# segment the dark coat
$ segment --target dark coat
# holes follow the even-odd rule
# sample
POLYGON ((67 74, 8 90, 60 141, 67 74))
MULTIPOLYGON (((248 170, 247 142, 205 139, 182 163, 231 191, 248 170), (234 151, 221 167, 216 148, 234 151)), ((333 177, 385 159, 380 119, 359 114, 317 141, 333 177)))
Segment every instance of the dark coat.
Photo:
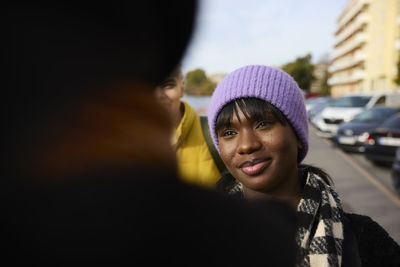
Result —
POLYGON ((190 266, 196 265, 210 266, 215 264, 233 266, 264 266, 266 257, 271 266, 293 266, 295 251, 294 237, 295 229, 295 214, 286 204, 271 202, 250 203, 228 199, 212 191, 189 186, 178 181, 174 174, 149 168, 134 168, 130 171, 84 175, 72 181, 45 186, 8 184, 0 188, 2 200, 2 221, 1 242, 4 261, 19 264, 53 264, 102 263, 117 264, 126 263, 141 266, 152 266, 168 264, 190 266), (225 255, 236 255, 229 258, 225 255))
POLYGON ((347 220, 344 225, 345 230, 344 249, 343 262, 344 266, 364 266, 362 267, 371 266, 400 266, 400 247, 389 235, 384 228, 367 216, 362 215, 345 213, 344 216, 344 220, 347 220), (362 265, 355 265, 358 261, 362 265), (358 254, 359 259, 356 258, 358 254))

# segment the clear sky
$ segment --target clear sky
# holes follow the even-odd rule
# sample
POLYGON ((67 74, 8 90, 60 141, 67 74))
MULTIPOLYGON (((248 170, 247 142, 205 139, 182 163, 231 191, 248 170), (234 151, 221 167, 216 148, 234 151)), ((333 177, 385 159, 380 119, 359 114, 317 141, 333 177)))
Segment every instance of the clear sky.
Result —
POLYGON ((239 67, 250 64, 260 64, 278 66, 294 60, 297 57, 312 53, 314 63, 332 51, 334 38, 334 32, 336 21, 341 12, 350 0, 199 0, 199 7, 195 31, 182 63, 182 68, 185 73, 196 68, 203 68, 208 75, 218 73, 227 73, 239 67))

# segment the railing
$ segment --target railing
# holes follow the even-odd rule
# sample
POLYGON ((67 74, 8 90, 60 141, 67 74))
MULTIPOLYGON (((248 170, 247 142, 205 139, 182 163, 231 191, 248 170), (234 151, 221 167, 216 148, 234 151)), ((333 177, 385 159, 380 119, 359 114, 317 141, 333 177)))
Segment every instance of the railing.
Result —
POLYGON ((342 46, 334 50, 334 51, 331 56, 331 59, 332 61, 353 50, 359 46, 364 43, 368 41, 367 34, 365 33, 357 33, 359 34, 355 35, 354 39, 349 40, 342 46))
POLYGON ((359 12, 360 12, 363 7, 371 2, 371 0, 359 0, 357 4, 341 19, 337 26, 338 26, 336 31, 335 34, 339 33, 341 31, 345 24, 346 24, 359 12))
POLYGON ((341 70, 350 68, 357 65, 363 61, 364 61, 366 57, 365 53, 361 51, 357 51, 351 59, 338 61, 334 63, 330 66, 328 67, 328 71, 329 73, 333 73, 341 70))
POLYGON ((342 76, 336 76, 331 77, 328 81, 328 84, 331 85, 345 84, 354 83, 363 80, 365 77, 365 71, 360 69, 356 69, 352 74, 352 75, 344 77, 342 76))
POLYGON ((362 13, 364 14, 360 14, 353 23, 344 29, 340 34, 336 36, 334 44, 336 46, 342 42, 346 39, 351 35, 360 29, 366 24, 370 21, 370 17, 368 14, 362 13))

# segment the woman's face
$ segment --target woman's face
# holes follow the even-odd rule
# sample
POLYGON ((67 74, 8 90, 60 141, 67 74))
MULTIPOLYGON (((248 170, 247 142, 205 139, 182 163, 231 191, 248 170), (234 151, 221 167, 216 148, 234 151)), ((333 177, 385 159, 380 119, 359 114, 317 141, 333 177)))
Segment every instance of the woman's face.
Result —
POLYGON ((173 119, 178 118, 180 113, 181 99, 184 94, 184 82, 180 79, 176 77, 170 77, 163 82, 160 86, 156 87, 155 95, 158 101, 168 110, 170 114, 173 119))
POLYGON ((276 117, 270 112, 266 113, 265 119, 257 121, 251 118, 248 120, 237 105, 238 117, 234 114, 231 122, 229 126, 224 126, 217 130, 218 140, 221 157, 232 175, 243 184, 244 192, 269 195, 274 194, 280 194, 286 190, 285 187, 293 187, 293 184, 298 184, 297 161, 298 149, 302 147, 294 132, 289 124, 282 125, 276 117))

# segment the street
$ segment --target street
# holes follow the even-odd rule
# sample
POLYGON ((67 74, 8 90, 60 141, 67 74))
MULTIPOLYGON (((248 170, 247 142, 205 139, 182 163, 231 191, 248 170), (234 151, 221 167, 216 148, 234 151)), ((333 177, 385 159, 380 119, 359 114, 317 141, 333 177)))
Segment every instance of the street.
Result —
POLYGON ((343 207, 346 212, 355 213, 369 216, 383 227, 396 242, 400 244, 400 198, 396 193, 391 183, 391 169, 387 167, 383 167, 375 166, 365 159, 362 154, 346 153, 336 147, 328 140, 317 136, 314 128, 310 125, 310 132, 309 136, 310 140, 310 149, 304 163, 310 164, 323 169, 331 176, 334 183, 333 186, 341 198, 343 207))

